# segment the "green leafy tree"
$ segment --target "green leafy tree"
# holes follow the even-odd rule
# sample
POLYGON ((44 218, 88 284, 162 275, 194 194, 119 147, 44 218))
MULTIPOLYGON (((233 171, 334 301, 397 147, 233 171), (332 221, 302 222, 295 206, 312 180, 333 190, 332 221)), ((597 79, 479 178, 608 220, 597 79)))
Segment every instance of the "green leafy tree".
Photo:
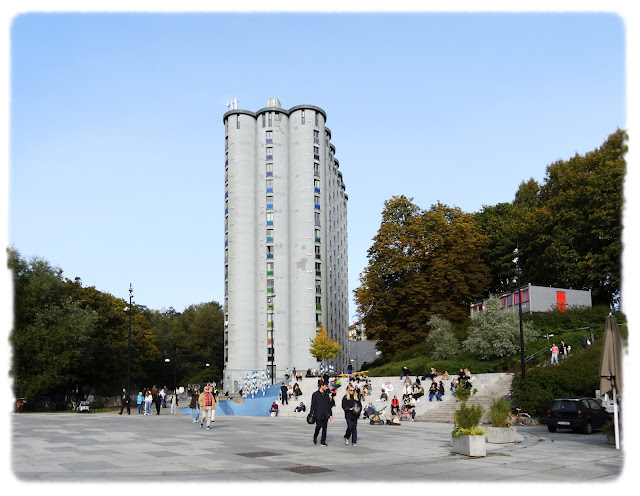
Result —
MULTIPOLYGON (((92 366, 88 368, 84 378, 84 384, 89 384, 97 391, 104 393, 111 393, 119 391, 121 387, 126 387, 129 325, 128 302, 107 293, 101 292, 92 286, 84 287, 79 278, 65 280, 67 294, 83 308, 94 312, 98 317, 91 355, 92 366), (116 389, 114 382, 118 383, 116 389)), ((145 307, 134 305, 131 321, 131 375, 132 387, 149 382, 149 373, 154 371, 152 364, 158 360, 160 355, 157 345, 157 336, 149 321, 145 307)))
MULTIPOLYGON (((507 357, 515 355, 520 351, 519 317, 517 312, 499 309, 498 297, 492 296, 486 302, 486 311, 481 312, 475 317, 469 329, 469 336, 462 344, 464 349, 475 354, 478 358, 487 360, 489 359, 507 357)), ((530 322, 523 322, 523 333, 525 345, 537 339, 537 333, 530 322)))
POLYGON ((430 331, 426 339, 428 345, 432 348, 431 357, 436 360, 446 360, 456 356, 460 353, 460 343, 453 333, 451 323, 444 319, 438 316, 434 316, 429 319, 428 324, 430 331))
POLYGON ((327 367, 327 361, 339 355, 342 346, 330 338, 325 328, 322 328, 317 334, 316 338, 310 340, 311 345, 309 351, 316 359, 321 360, 324 366, 327 367))
POLYGON ((368 337, 380 340, 377 347, 388 357, 425 339, 428 333, 427 323, 430 317, 437 314, 455 322, 461 322, 467 317, 469 303, 486 293, 489 273, 480 257, 488 241, 471 215, 463 213, 460 209, 437 204, 424 212, 404 196, 397 196, 385 202, 380 228, 368 253, 369 264, 360 276, 360 285, 354 292, 359 314, 366 326, 368 337))
POLYGON ((34 401, 45 395, 55 398, 63 397, 74 385, 84 380, 86 369, 91 367, 98 317, 95 312, 84 308, 66 294, 61 270, 53 267, 45 260, 36 258, 27 261, 22 259, 17 251, 10 249, 8 253, 8 266, 12 270, 14 283, 14 326, 10 336, 13 352, 10 373, 14 380, 13 387, 16 397, 24 396, 29 401, 34 401))
POLYGON ((623 184, 626 168, 627 134, 618 128, 601 147, 582 156, 577 154, 567 161, 561 160, 548 166, 544 182, 540 185, 532 179, 520 185, 513 202, 484 207, 475 217, 490 242, 482 254, 491 273, 490 292, 499 293, 514 288, 515 266, 511 263, 513 248, 519 247, 523 282, 547 286, 568 287, 576 289, 591 289, 593 304, 615 305, 619 301, 621 275, 623 184))
POLYGON ((582 156, 577 154, 568 161, 558 161, 548 167, 545 182, 540 189, 541 200, 548 215, 542 217, 543 223, 532 246, 537 248, 535 258, 529 260, 535 273, 531 277, 541 284, 584 289, 592 289, 593 304, 615 304, 619 298, 621 279, 623 185, 626 168, 627 134, 618 128, 600 148, 582 156))

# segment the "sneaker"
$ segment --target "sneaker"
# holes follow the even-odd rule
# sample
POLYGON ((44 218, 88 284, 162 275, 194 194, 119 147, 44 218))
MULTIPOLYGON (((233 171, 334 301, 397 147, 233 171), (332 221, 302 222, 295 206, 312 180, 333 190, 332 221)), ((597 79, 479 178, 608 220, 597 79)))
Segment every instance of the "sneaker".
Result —
POLYGON ((203 428, 203 424, 201 422, 200 426, 201 430, 203 428))
POLYGON ((349 440, 345 438, 345 445, 349 445, 349 440))
POLYGON ((317 440, 315 437, 313 440, 314 445, 317 444, 317 440))
POLYGON ((207 426, 206 429, 211 430, 211 426, 207 426))
POLYGON ((321 445, 327 447, 328 446, 327 443, 321 443, 321 445))
POLYGON ((358 445, 355 443, 354 443, 351 445, 355 447, 358 445))
POLYGON ((193 420, 193 423, 197 423, 197 420, 193 420))

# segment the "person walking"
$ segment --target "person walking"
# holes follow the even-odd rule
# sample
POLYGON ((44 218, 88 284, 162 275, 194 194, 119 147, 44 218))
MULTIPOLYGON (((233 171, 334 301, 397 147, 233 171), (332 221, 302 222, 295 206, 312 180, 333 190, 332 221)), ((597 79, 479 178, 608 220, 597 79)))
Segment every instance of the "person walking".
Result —
POLYGON ((171 408, 171 412, 170 410, 171 415, 177 415, 178 398, 175 392, 174 392, 171 397, 171 404, 170 402, 171 408))
POLYGON ((281 404, 283 405, 286 403, 288 406, 288 389, 285 382, 282 382, 282 384, 280 388, 281 392, 281 404))
POLYGON ((201 413, 200 406, 198 400, 199 396, 198 389, 194 388, 191 396, 190 405, 192 416, 193 423, 196 423, 200 417, 201 413))
POLYGON ((203 393, 200 395, 198 400, 202 411, 200 419, 200 428, 203 428, 205 420, 206 422, 206 428, 210 430, 211 428, 211 423, 216 421, 214 420, 215 414, 215 398, 211 391, 211 386, 206 386, 203 393))
POLYGON ((138 407, 138 414, 142 414, 143 413, 144 405, 144 397, 142 393, 143 392, 139 392, 136 399, 138 407))
POLYGON ((315 416, 316 424, 313 440, 314 444, 317 444, 317 437, 322 429, 321 439, 320 441, 322 446, 327 446, 326 440, 327 432, 328 420, 332 420, 331 398, 327 391, 328 387, 327 383, 321 380, 319 390, 315 391, 312 396, 310 410, 315 416))
POLYGON ((154 398, 153 397, 154 401, 156 408, 157 415, 160 415, 160 411, 161 407, 162 399, 161 395, 158 393, 154 398))
POLYGON ((121 416, 126 405, 127 412, 130 416, 130 405, 131 397, 129 393, 127 392, 126 388, 123 388, 122 392, 121 401, 121 409, 119 413, 121 416))
POLYGON ((563 360, 567 358, 568 354, 569 347, 568 346, 564 340, 562 340, 560 346, 560 352, 561 350, 563 360))
POLYGON ((151 406, 153 401, 153 397, 150 391, 147 391, 147 394, 145 398, 145 415, 151 415, 151 406))
POLYGON ((555 363, 558 364, 558 358, 559 350, 558 346, 554 343, 553 343, 551 348, 550 349, 552 355, 551 358, 551 364, 555 363))
POLYGON ((342 409, 344 410, 347 427, 344 437, 346 446, 349 444, 349 438, 352 442, 352 446, 357 446, 357 425, 358 419, 362 410, 362 405, 359 396, 355 391, 353 385, 349 384, 345 395, 342 400, 342 409))

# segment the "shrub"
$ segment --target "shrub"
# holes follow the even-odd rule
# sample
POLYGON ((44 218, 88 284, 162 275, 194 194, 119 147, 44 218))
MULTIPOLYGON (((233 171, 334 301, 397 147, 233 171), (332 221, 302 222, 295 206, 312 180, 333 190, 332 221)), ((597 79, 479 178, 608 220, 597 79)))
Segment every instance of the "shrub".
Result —
POLYGON ((542 416, 546 407, 554 398, 581 395, 593 397, 595 390, 599 388, 599 368, 602 340, 597 340, 592 346, 572 352, 567 360, 561 360, 558 365, 537 367, 527 370, 523 388, 519 374, 513 377, 512 388, 514 402, 513 406, 538 416, 542 416))
POLYGON ((481 419, 485 409, 479 404, 468 406, 467 401, 471 394, 475 394, 478 389, 462 388, 457 388, 455 395, 456 399, 460 402, 460 406, 454 413, 454 429, 451 434, 456 437, 460 435, 483 435, 487 432, 477 427, 481 419))
POLYGON ((499 399, 495 399, 490 408, 489 413, 489 418, 490 424, 494 427, 506 427, 510 426, 509 419, 510 405, 507 401, 497 398, 499 399))
POLYGON ((452 332, 452 325, 447 320, 437 316, 433 316, 428 322, 428 326, 432 329, 426 339, 427 344, 432 348, 430 356, 436 360, 446 360, 456 356, 460 353, 460 342, 452 332))
POLYGON ((484 408, 478 404, 468 406, 466 401, 463 401, 454 413, 454 420, 455 426, 465 429, 470 429, 478 426, 484 412, 484 408))
MULTIPOLYGON (((469 330, 468 338, 462 343, 463 349, 476 354, 478 358, 486 360, 498 358, 504 358, 517 355, 520 349, 519 316, 514 312, 499 310, 498 298, 492 295, 486 302, 487 310, 482 312, 474 318, 469 330)), ((530 322, 523 322, 523 335, 525 344, 536 341, 538 334, 530 322)))

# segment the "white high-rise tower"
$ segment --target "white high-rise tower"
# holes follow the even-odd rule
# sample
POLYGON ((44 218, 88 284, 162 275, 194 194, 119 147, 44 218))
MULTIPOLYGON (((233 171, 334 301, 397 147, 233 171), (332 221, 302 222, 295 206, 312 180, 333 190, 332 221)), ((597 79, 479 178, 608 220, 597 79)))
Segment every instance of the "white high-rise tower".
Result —
POLYGON ((321 325, 327 329, 329 336, 343 346, 341 354, 331 361, 336 372, 346 371, 348 330, 347 197, 334 146, 330 143, 331 131, 325 126, 326 114, 322 109, 311 105, 299 105, 285 111, 276 98, 269 98, 267 107, 255 112, 238 109, 236 103, 223 117, 225 129, 225 285, 224 390, 235 391, 244 386, 245 376, 255 371, 268 371, 273 378, 281 377, 287 369, 319 368, 319 363, 309 353, 310 343, 321 325))

